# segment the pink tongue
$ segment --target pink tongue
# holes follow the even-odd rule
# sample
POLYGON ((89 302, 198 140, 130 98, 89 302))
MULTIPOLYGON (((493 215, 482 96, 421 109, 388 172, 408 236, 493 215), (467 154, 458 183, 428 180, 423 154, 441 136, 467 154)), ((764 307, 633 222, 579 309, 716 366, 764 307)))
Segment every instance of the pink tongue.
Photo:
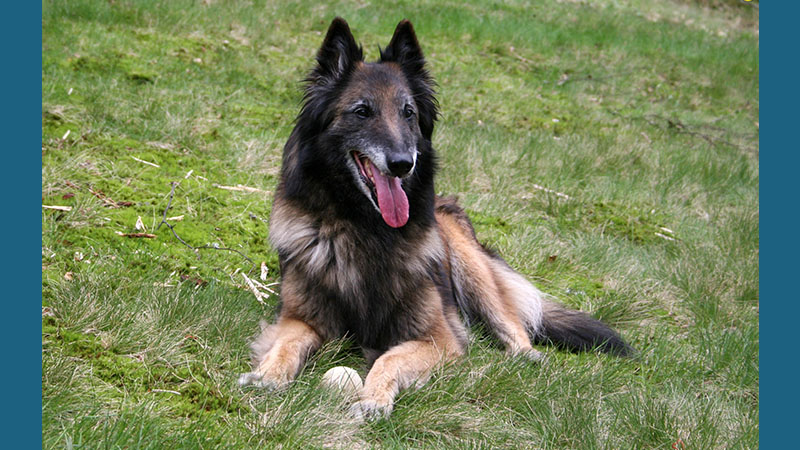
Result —
POLYGON ((373 167, 372 170, 373 179, 376 189, 378 200, 378 204, 382 217, 387 224, 395 229, 403 226, 407 223, 409 216, 409 205, 407 197, 401 186, 401 180, 397 177, 386 177, 373 167))

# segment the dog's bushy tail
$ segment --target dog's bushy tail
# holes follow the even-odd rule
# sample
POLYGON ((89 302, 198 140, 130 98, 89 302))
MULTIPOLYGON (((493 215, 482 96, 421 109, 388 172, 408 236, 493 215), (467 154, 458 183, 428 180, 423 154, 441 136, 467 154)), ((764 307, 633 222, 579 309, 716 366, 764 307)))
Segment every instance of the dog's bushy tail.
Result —
POLYGON ((619 334, 603 322, 582 311, 572 310, 552 300, 550 296, 543 293, 521 275, 510 267, 496 255, 490 255, 494 262, 490 266, 494 274, 493 279, 499 284, 508 304, 513 304, 518 314, 534 343, 553 346, 570 351, 577 352, 596 350, 620 356, 634 356, 635 350, 624 341, 619 334))
POLYGON ((538 330, 532 333, 534 342, 538 344, 549 344, 575 352, 597 349, 603 352, 626 357, 634 356, 635 350, 621 338, 619 334, 601 321, 583 312, 569 309, 555 302, 544 300, 542 306, 542 315, 538 330))
POLYGON ((551 344, 570 351, 581 351, 596 350, 622 356, 633 356, 636 352, 616 332, 604 323, 583 312, 571 310, 553 301, 512 268, 500 257, 479 243, 470 220, 454 198, 437 198, 437 220, 448 245, 451 282, 456 303, 468 321, 474 318, 484 322, 512 352, 530 348, 530 340, 538 344, 551 344))

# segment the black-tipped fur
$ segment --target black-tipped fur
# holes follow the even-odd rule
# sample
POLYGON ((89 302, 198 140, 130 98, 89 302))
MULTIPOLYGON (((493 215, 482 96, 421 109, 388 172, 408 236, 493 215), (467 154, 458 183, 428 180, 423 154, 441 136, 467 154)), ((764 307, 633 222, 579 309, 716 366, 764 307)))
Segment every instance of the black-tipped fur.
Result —
POLYGON ((575 352, 588 351, 594 349, 619 356, 630 357, 635 355, 635 350, 622 339, 619 334, 604 323, 581 311, 569 310, 558 304, 549 302, 544 302, 542 321, 538 331, 534 336, 534 342, 538 344, 553 345, 560 348, 575 352))

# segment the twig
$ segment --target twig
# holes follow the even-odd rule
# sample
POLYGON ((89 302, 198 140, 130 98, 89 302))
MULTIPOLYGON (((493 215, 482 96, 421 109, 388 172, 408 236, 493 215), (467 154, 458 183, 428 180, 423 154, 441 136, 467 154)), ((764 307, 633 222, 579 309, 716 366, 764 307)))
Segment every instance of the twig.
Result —
POLYGON ((160 168, 160 165, 150 162, 143 160, 133 156, 131 156, 132 158, 138 162, 148 165, 149 165, 153 167, 160 168))
POLYGON ((257 289, 253 282, 246 274, 242 273, 242 275, 251 291, 254 295, 257 301, 263 305, 267 305, 264 300, 265 295, 257 289))
MULTIPOLYGON (((721 132, 722 133, 732 133, 724 128, 703 124, 698 125, 686 124, 678 120, 672 119, 654 114, 646 114, 642 116, 627 116, 615 110, 609 110, 610 113, 628 120, 641 120, 656 128, 664 129, 664 123, 667 129, 671 129, 680 134, 685 134, 694 137, 700 138, 716 148, 720 143, 742 151, 747 151, 758 155, 758 149, 752 149, 748 147, 743 147, 721 137, 700 132, 694 130, 703 128, 721 132)), ((748 136, 739 136, 743 138, 748 136)))
MULTIPOLYGON (((93 195, 104 203, 108 207, 113 208, 117 208, 131 206, 133 205, 133 202, 127 201, 120 201, 118 202, 111 199, 104 194, 100 191, 96 191, 91 187, 85 188, 93 195)), ((63 181, 66 185, 75 189, 81 189, 81 187, 72 182, 68 180, 63 181)))
POLYGON ((176 395, 182 395, 180 392, 172 390, 160 389, 151 389, 150 392, 159 393, 168 393, 176 395))
POLYGON ((154 234, 137 232, 139 233, 124 233, 117 231, 117 235, 124 237, 135 238, 154 238, 158 237, 154 234))
POLYGON ((263 281, 265 281, 267 277, 268 273, 268 268, 265 262, 263 260, 261 263, 260 270, 261 268, 260 279, 263 281))
POLYGON ((175 237, 176 239, 189 248, 195 251, 203 249, 210 249, 233 252, 238 254, 251 263, 251 268, 249 274, 256 266, 255 262, 249 257, 241 251, 231 248, 221 247, 212 245, 194 246, 183 240, 177 233, 172 225, 167 220, 167 215, 174 197, 175 190, 179 183, 180 182, 171 182, 171 191, 170 191, 168 203, 162 215, 162 220, 156 228, 156 232, 163 224, 167 226, 175 237))
MULTIPOLYGON (((652 114, 648 116, 653 119, 665 121, 667 122, 669 128, 676 129, 678 133, 685 134, 703 139, 711 145, 716 147, 718 142, 734 148, 740 148, 739 146, 725 139, 707 134, 690 130, 691 125, 687 125, 677 120, 675 120, 652 114)), ((659 126, 649 121, 648 121, 652 126, 659 126)))
POLYGON ((71 211, 73 207, 68 206, 48 205, 42 205, 42 209, 47 209, 63 211, 71 211))
POLYGON ((251 279, 251 280, 257 287, 270 293, 271 294, 275 295, 277 293, 276 292, 266 285, 265 285, 261 283, 257 280, 255 279, 251 279))
POLYGON ((238 184, 235 186, 230 186, 220 185, 215 183, 213 185, 214 187, 226 190, 242 192, 257 193, 269 194, 271 192, 251 187, 238 184))
POLYGON ((126 202, 118 202, 111 199, 106 196, 102 192, 93 190, 91 187, 86 188, 96 197, 102 201, 108 206, 112 208, 118 208, 124 206, 130 206, 134 203, 125 201, 126 202))
POLYGON ((530 69, 530 66, 534 64, 534 62, 522 56, 515 52, 515 48, 514 47, 510 47, 509 52, 516 58, 520 61, 522 62, 526 69, 530 69))

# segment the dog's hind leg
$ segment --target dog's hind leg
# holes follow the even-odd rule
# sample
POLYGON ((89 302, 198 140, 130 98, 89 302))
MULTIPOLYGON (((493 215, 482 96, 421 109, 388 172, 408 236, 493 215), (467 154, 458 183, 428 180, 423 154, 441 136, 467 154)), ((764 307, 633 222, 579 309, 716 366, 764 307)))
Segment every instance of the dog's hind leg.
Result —
POLYGON ((453 291, 460 309, 468 316, 479 316, 506 346, 510 353, 524 353, 538 360, 542 354, 532 349, 530 339, 539 344, 553 344, 574 351, 585 351, 593 349, 622 356, 633 356, 637 352, 622 339, 618 333, 602 322, 583 312, 571 310, 551 300, 520 274, 509 267, 504 260, 482 246, 478 242, 470 220, 453 198, 439 198, 436 205, 436 219, 448 248, 453 291))
POLYGON ((476 316, 485 323, 504 345, 509 353, 525 355, 535 360, 541 359, 542 354, 532 348, 528 331, 539 319, 541 314, 539 292, 523 278, 506 267, 504 263, 491 256, 476 240, 469 220, 461 209, 453 203, 445 203, 438 208, 436 217, 448 245, 453 288, 460 308, 469 316, 476 316))
MULTIPOLYGON (((538 298, 525 290, 501 270, 498 263, 478 249, 460 246, 451 250, 451 265, 454 280, 453 284, 458 286, 456 294, 464 297, 459 301, 465 303, 469 309, 478 315, 504 345, 509 353, 515 355, 524 355, 536 360, 541 358, 541 353, 533 349, 528 332, 528 316, 535 315, 537 311, 526 311, 520 301, 538 302, 538 298)), ((530 309, 534 309, 537 303, 533 303, 530 309)))
POLYGON ((296 377, 309 355, 320 347, 322 340, 318 334, 307 324, 299 320, 281 317, 276 324, 267 326, 252 345, 253 353, 253 371, 240 375, 239 384, 243 386, 252 385, 269 389, 280 389, 285 387, 296 377))

